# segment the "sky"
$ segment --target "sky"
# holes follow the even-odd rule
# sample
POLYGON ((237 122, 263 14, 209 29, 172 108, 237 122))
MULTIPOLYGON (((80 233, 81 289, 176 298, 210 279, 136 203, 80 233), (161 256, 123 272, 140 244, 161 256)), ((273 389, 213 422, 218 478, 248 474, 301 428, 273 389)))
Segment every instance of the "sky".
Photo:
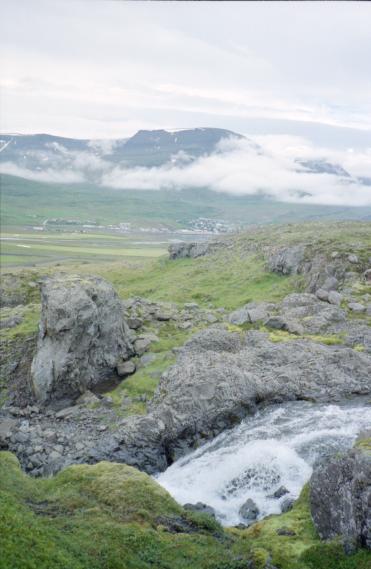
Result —
POLYGON ((1 0, 1 33, 0 132, 46 132, 64 136, 87 138, 121 138, 130 136, 140 129, 211 127, 226 128, 249 135, 281 135, 304 136, 313 143, 331 146, 366 148, 371 145, 371 2, 135 2, 80 0, 1 0))

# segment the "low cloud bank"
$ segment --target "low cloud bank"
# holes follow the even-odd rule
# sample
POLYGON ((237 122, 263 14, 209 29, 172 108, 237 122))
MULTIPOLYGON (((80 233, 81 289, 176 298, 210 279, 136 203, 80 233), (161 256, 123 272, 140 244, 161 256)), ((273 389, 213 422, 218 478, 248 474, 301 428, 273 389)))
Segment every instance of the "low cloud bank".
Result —
POLYGON ((41 181, 73 183, 87 181, 93 181, 103 186, 119 189, 149 190, 193 188, 206 187, 214 191, 238 195, 264 194, 280 201, 300 203, 347 206, 371 206, 371 147, 360 152, 350 149, 344 152, 315 147, 303 138, 285 136, 263 136, 253 140, 232 138, 222 140, 213 154, 193 160, 183 152, 160 167, 126 167, 122 164, 109 163, 109 148, 105 149, 104 159, 88 152, 69 153, 57 148, 60 163, 50 161, 48 166, 38 170, 17 166, 12 163, 2 163, 1 172, 41 181))
POLYGON ((30 170, 32 169, 22 167, 12 162, 4 162, 0 164, 0 173, 24 178, 28 180, 50 183, 61 183, 67 184, 78 183, 86 181, 85 173, 71 170, 60 170, 53 168, 47 168, 44 170, 30 170))
POLYGON ((358 177, 371 177, 371 149, 362 153, 351 151, 341 153, 323 149, 315 149, 307 141, 294 137, 271 137, 260 137, 257 141, 259 146, 252 145, 250 141, 233 139, 223 140, 214 154, 202 157, 186 165, 168 164, 160 167, 146 168, 140 167, 127 169, 118 166, 103 175, 101 181, 103 185, 120 189, 152 190, 206 187, 218 192, 241 195, 265 194, 280 201, 330 205, 371 205, 371 187, 359 182, 358 177), (350 175, 336 175, 332 173, 310 171, 302 164, 309 161, 316 161, 342 167, 350 175))

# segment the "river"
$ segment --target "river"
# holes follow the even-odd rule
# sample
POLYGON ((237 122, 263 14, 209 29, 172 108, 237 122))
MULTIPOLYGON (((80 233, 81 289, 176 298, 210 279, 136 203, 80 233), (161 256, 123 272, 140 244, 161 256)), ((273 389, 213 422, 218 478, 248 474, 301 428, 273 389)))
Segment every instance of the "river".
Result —
POLYGON ((371 427, 371 401, 359 400, 334 404, 317 404, 300 401, 271 406, 244 420, 236 427, 223 433, 210 442, 177 461, 164 472, 157 476, 157 480, 180 504, 202 502, 213 507, 220 522, 228 527, 244 521, 239 515, 240 506, 249 498, 254 500, 260 511, 259 519, 271 514, 280 513, 282 501, 289 497, 297 499, 303 486, 310 478, 314 462, 322 457, 351 447, 360 431, 371 427), (282 485, 290 492, 278 500, 271 495, 282 485))

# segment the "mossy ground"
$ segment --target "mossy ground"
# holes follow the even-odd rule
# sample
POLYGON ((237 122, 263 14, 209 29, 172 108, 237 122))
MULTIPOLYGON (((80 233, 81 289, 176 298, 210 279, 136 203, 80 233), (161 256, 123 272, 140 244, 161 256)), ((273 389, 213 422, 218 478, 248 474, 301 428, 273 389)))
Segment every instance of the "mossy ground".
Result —
POLYGON ((249 560, 254 560, 256 569, 264 568, 267 558, 280 569, 370 569, 371 554, 362 550, 347 557, 338 543, 321 544, 316 535, 309 513, 307 487, 292 510, 280 516, 272 516, 246 530, 223 529, 211 517, 188 513, 173 500, 169 494, 148 476, 129 466, 112 463, 100 463, 94 466, 80 465, 69 467, 53 478, 45 479, 33 479, 22 473, 14 456, 2 451, 0 458, 0 569, 242 569, 246 569, 249 560), (191 528, 191 533, 172 533, 167 530, 167 523, 182 520, 191 528), (294 536, 281 536, 276 533, 280 527, 296 532, 294 536))
POLYGON ((170 352, 165 351, 157 354, 155 360, 145 367, 141 368, 134 374, 123 381, 114 390, 109 392, 109 396, 112 397, 117 414, 124 416, 136 414, 145 414, 148 400, 152 398, 162 373, 167 368, 175 361, 175 356, 170 352), (128 405, 122 406, 127 398, 131 399, 128 405))

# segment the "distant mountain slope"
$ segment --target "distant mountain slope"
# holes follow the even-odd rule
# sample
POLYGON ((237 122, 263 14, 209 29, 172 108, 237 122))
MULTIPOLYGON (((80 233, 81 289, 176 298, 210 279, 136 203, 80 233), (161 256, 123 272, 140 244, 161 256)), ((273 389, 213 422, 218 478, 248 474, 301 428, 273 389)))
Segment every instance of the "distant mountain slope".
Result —
POLYGON ((134 190, 116 190, 91 184, 64 184, 35 182, 12 176, 1 175, 2 206, 1 211, 2 227, 18 227, 28 225, 40 225, 47 219, 60 218, 77 221, 81 224, 93 222, 106 226, 110 224, 132 223, 133 227, 167 227, 171 229, 184 229, 194 227, 193 221, 201 217, 205 218, 223 220, 232 226, 246 226, 258 224, 295 222, 303 220, 333 220, 352 219, 371 220, 371 207, 343 207, 286 203, 272 200, 260 195, 248 196, 237 196, 215 192, 205 188, 177 190, 140 191, 134 190))

